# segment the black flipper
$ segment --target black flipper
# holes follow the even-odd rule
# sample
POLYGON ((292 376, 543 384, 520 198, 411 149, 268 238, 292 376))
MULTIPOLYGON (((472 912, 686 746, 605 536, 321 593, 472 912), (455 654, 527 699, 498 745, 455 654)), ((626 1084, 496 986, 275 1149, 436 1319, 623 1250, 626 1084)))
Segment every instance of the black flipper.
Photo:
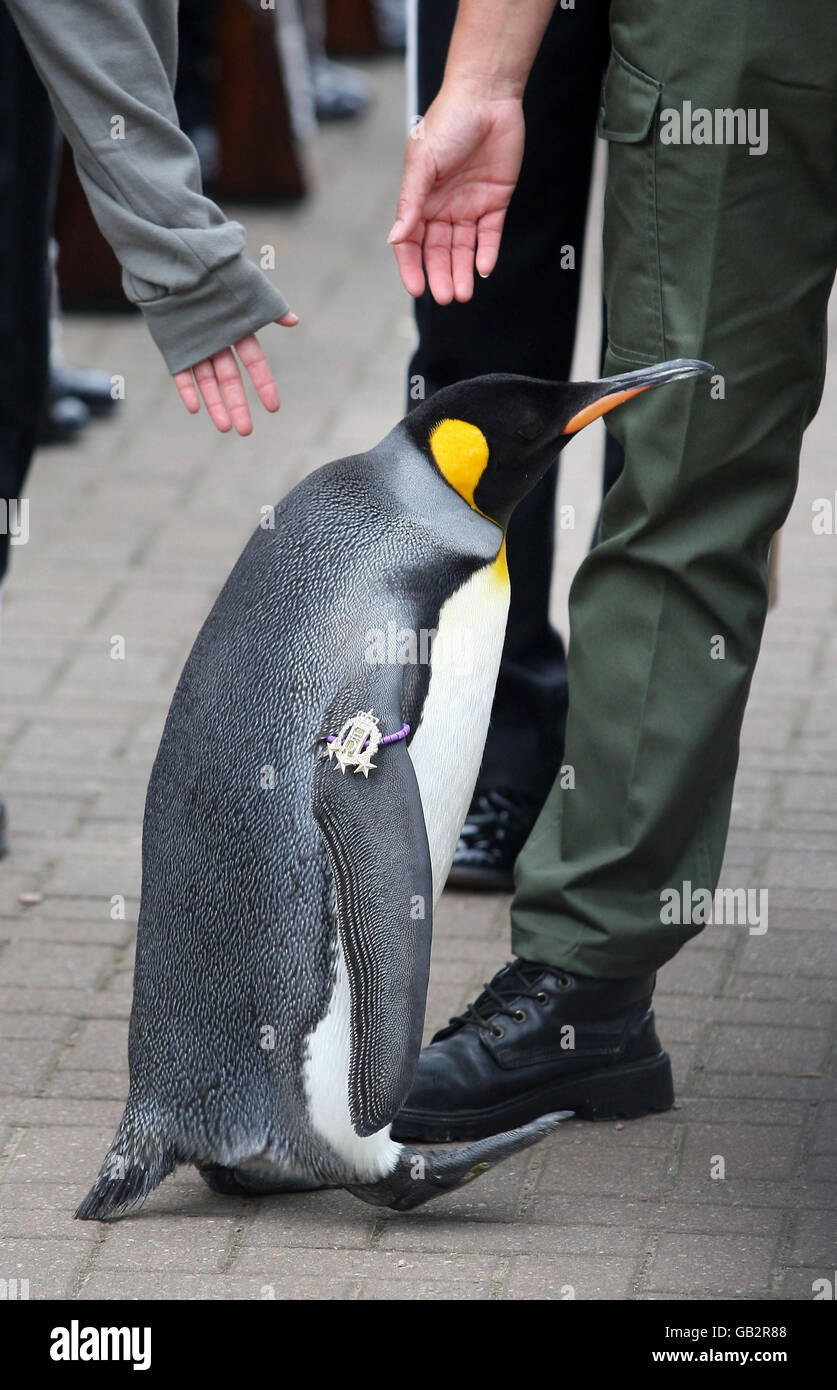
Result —
POLYGON ((395 1168, 388 1176, 373 1183, 350 1185, 347 1190, 368 1203, 401 1211, 412 1209, 471 1181, 498 1163, 534 1144, 557 1128, 562 1121, 572 1117, 573 1111, 563 1111, 543 1116, 521 1127, 462 1146, 436 1150, 403 1148, 395 1168))
MULTIPOLYGON (((360 1136, 372 1135, 390 1122, 402 1106, 412 1084, 421 1044, 429 973, 432 926, 432 877, 429 850, 419 789, 405 740, 380 747, 368 777, 350 768, 344 773, 321 752, 316 760, 313 783, 313 810, 326 842, 335 886, 337 922, 348 973, 351 1003, 349 1110, 353 1127, 360 1136)), ((376 706, 371 694, 364 708, 373 707, 385 735, 401 727, 398 705, 376 706)), ((345 698, 334 718, 333 734, 361 705, 347 708, 345 698)))

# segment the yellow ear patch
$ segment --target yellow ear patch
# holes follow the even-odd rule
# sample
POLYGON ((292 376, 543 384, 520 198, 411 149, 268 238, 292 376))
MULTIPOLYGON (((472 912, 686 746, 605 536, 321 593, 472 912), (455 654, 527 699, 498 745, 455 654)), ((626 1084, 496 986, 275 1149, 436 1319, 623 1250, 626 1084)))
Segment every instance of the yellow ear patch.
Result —
POLYGON ((489 451, 485 437, 477 427, 467 422, 455 419, 444 419, 431 432, 429 443, 434 460, 447 481, 471 506, 475 508, 474 493, 488 461, 489 451))

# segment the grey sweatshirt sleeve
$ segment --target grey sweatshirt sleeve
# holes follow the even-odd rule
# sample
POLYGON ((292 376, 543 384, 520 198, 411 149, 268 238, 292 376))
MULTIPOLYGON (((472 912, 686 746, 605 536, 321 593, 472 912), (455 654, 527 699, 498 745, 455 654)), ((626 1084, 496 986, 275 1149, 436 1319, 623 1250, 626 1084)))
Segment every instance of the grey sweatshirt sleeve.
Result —
POLYGON ((196 151, 178 126, 173 96, 177 49, 177 0, 5 0, 49 94, 58 120, 73 150, 80 180, 101 230, 122 264, 125 295, 138 305, 171 373, 181 370, 283 315, 289 306, 260 270, 243 255, 244 229, 203 195, 196 151))

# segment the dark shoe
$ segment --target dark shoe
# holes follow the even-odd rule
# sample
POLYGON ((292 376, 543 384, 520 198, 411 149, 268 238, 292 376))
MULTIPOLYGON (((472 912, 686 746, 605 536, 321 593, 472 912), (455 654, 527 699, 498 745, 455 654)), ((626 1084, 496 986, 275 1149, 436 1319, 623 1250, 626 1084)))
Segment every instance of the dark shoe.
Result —
POLYGON ((374 9, 377 31, 382 48, 389 52, 405 52, 407 43, 407 24, 405 6, 403 0, 374 0, 374 9))
POLYGON ((600 980, 576 976, 553 967, 517 959, 499 971, 474 1004, 439 1032, 421 1054, 413 1087, 391 1130, 396 1140, 471 1140, 514 1127, 551 1112, 571 1109, 580 1118, 629 1118, 672 1108, 674 1097, 670 1060, 659 1044, 650 1005, 655 979, 654 975, 618 980, 600 980))
POLYGON ((446 887, 512 892, 514 863, 536 820, 538 811, 529 801, 497 791, 491 791, 475 796, 462 829, 446 887))
POLYGON ((311 71, 317 119, 321 121, 332 121, 356 118, 364 113, 370 104, 370 90, 363 75, 351 68, 322 56, 317 56, 311 60, 311 71))
POLYGON ((112 395, 112 381, 110 376, 102 370, 91 368, 73 368, 62 364, 51 367, 49 378, 50 397, 54 401, 67 397, 71 397, 81 401, 87 408, 92 416, 96 418, 109 414, 119 402, 112 395))
POLYGON ((90 410, 82 400, 74 396, 62 395, 54 397, 50 395, 42 413, 39 435, 39 445, 65 444, 75 441, 89 423, 91 416, 90 410))

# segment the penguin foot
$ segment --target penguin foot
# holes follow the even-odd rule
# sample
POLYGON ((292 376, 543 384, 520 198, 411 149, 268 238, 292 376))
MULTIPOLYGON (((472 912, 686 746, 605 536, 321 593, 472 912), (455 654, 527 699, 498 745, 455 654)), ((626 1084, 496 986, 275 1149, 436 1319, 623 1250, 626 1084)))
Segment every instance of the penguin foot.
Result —
POLYGON ((244 1168, 233 1168, 220 1165, 207 1165, 198 1170, 205 1183, 214 1191, 223 1195, 254 1197, 275 1194, 317 1190, 328 1185, 315 1180, 308 1180, 290 1175, 282 1176, 280 1172, 274 1175, 249 1173, 244 1168))
POLYGON ((368 1203, 401 1211, 412 1209, 470 1182, 501 1161, 534 1144, 557 1128, 560 1123, 573 1115, 573 1111, 562 1111, 540 1117, 521 1127, 462 1146, 433 1150, 414 1150, 402 1148, 393 1172, 373 1184, 347 1185, 347 1190, 368 1203))

